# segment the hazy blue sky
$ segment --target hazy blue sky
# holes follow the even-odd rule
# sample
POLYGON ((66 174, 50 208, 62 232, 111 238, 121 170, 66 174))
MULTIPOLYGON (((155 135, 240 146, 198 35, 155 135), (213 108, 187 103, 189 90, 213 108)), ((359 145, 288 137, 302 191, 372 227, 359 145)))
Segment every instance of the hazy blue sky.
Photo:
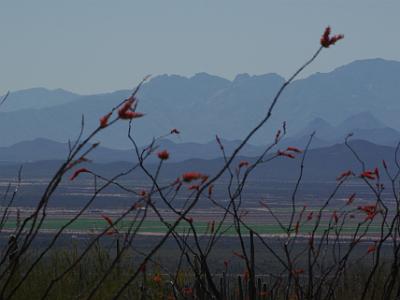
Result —
POLYGON ((202 71, 231 78, 240 73, 260 74, 274 71, 286 77, 316 49, 323 28, 330 23, 335 33, 344 33, 346 37, 344 41, 323 54, 308 72, 327 71, 356 59, 379 57, 400 60, 399 18, 400 0, 294 0, 288 1, 246 0, 145 0, 141 1, 125 0, 0 0, 0 94, 8 89, 12 90, 40 86, 51 88, 63 88, 82 93, 92 93, 132 87, 144 74, 156 74, 171 73, 189 76, 202 71))

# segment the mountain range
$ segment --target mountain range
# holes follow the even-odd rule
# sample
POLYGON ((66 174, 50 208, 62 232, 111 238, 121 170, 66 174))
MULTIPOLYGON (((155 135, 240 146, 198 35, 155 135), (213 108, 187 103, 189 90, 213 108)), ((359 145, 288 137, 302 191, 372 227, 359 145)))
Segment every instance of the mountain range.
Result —
MULTIPOLYGON (((268 124, 258 132, 250 142, 255 145, 265 145, 271 142, 276 131, 281 125, 283 121, 287 121, 288 137, 294 141, 303 141, 305 136, 312 130, 317 130, 316 145, 323 146, 338 142, 351 130, 355 134, 355 138, 365 139, 385 145, 393 145, 398 138, 400 105, 400 62, 380 59, 359 60, 326 73, 317 73, 306 78, 294 81, 283 94, 268 124)), ((214 139, 216 134, 227 140, 240 140, 264 115, 275 94, 285 79, 277 74, 256 75, 240 74, 233 81, 204 73, 199 73, 189 78, 176 75, 157 75, 144 85, 139 94, 139 110, 147 115, 143 118, 136 120, 133 133, 139 144, 148 144, 152 138, 169 132, 171 128, 179 128, 182 134, 179 139, 173 142, 205 144, 214 139)), ((81 124, 82 115, 84 115, 85 134, 97 126, 99 118, 129 95, 132 90, 122 90, 109 93, 93 95, 79 95, 61 89, 53 90, 35 88, 12 93, 0 109, 0 147, 11 146, 20 142, 42 138, 64 143, 77 137, 81 124)), ((127 122, 120 121, 96 137, 106 147, 114 149, 129 149, 131 145, 127 138, 127 122)))

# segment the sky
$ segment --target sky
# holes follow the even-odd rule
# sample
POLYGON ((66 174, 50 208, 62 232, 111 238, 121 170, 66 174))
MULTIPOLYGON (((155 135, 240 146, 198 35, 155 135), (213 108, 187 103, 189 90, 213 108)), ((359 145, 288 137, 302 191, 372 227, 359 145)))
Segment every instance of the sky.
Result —
POLYGON ((166 0, 34 0, 0 0, 0 93, 34 87, 61 88, 84 94, 98 93, 131 88, 145 75, 172 74, 191 76, 201 71, 231 79, 241 72, 254 75, 274 72, 287 77, 318 48, 322 31, 329 24, 335 33, 344 33, 345 39, 324 53, 302 76, 318 72, 327 72, 337 67, 355 60, 378 57, 400 61, 400 41, 398 33, 400 26, 400 0, 394 0, 166 0))

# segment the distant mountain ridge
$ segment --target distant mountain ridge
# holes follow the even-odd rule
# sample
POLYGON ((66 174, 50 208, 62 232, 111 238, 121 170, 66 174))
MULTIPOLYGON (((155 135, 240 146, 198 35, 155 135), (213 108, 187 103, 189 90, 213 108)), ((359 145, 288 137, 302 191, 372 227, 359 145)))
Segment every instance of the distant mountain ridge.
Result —
POLYGON ((394 129, 389 127, 381 121, 376 118, 369 112, 361 112, 344 120, 344 121, 336 126, 333 126, 321 118, 317 118, 312 121, 303 129, 293 135, 286 141, 297 141, 309 136, 312 132, 316 132, 316 138, 319 138, 320 144, 326 146, 343 142, 346 137, 351 133, 356 139, 369 141, 376 144, 394 146, 400 141, 400 132, 394 129))
MULTIPOLYGON (((362 167, 347 146, 342 143, 327 147, 312 149, 308 151, 304 164, 304 169, 303 180, 308 181, 319 181, 330 182, 335 181, 337 176, 343 172, 351 169, 356 175, 361 173, 362 167)), ((301 161, 301 156, 300 154, 294 159, 283 157, 279 157, 265 164, 260 164, 252 173, 250 180, 255 180, 258 182, 263 182, 271 180, 286 181, 292 181, 297 180, 301 161)), ((212 175, 225 163, 222 157, 210 159, 190 159, 182 161, 167 161, 164 165, 160 175, 163 180, 172 180, 184 173, 190 171, 197 171, 212 175)), ((395 147, 383 146, 360 140, 350 140, 351 147, 355 149, 364 162, 367 169, 382 168, 382 160, 385 160, 390 169, 395 168, 394 155, 395 151, 395 147)), ((23 174, 24 178, 46 178, 50 177, 60 164, 60 160, 47 160, 34 162, 24 164, 23 174)), ((96 162, 83 164, 83 165, 100 174, 106 176, 111 176, 128 168, 132 165, 124 161, 114 162, 96 162)), ((1 165, 0 172, 0 178, 11 178, 15 176, 20 164, 11 163, 1 165)), ((242 156, 238 156, 232 165, 233 168, 242 160, 254 161, 254 157, 242 156)), ((146 178, 142 172, 138 171, 139 172, 129 176, 130 179, 142 180, 146 178)), ((146 165, 149 170, 154 171, 156 170, 158 163, 149 161, 146 165)))
MULTIPOLYGON (((68 152, 68 144, 49 140, 42 138, 38 138, 33 140, 20 142, 8 147, 0 147, 0 163, 4 164, 11 163, 21 163, 50 160, 62 160, 66 159, 68 152)), ((153 155, 149 159, 150 162, 159 161, 156 155, 158 151, 166 149, 170 152, 170 157, 169 161, 176 162, 192 159, 213 159, 223 156, 216 141, 212 141, 204 144, 196 143, 176 143, 167 139, 157 141, 158 148, 153 155)), ((127 150, 121 150, 104 147, 100 145, 86 157, 97 163, 107 163, 119 161, 126 161, 131 162, 136 161, 136 155, 133 149, 127 150)), ((247 156, 255 156, 262 152, 265 147, 250 145, 244 147, 241 153, 247 156)), ((222 140, 226 153, 231 153, 240 143, 240 141, 230 141, 222 140)))
MULTIPOLYGON (((254 76, 240 73, 233 81, 204 73, 199 73, 189 78, 176 75, 157 75, 144 85, 139 95, 140 100, 138 109, 146 114, 145 118, 135 120, 134 135, 139 144, 147 144, 153 136, 160 136, 175 127, 181 130, 181 142, 206 143, 214 138, 216 134, 228 140, 241 140, 257 123, 265 114, 267 107, 285 79, 274 73, 254 76)), ((400 126, 400 100, 400 62, 380 59, 368 59, 354 62, 336 69, 328 73, 317 73, 307 78, 296 80, 283 94, 269 122, 252 139, 252 144, 265 145, 271 142, 276 131, 286 119, 289 134, 294 134, 300 128, 304 128, 317 117, 336 127, 350 117, 364 112, 369 113, 378 120, 383 120, 388 130, 384 130, 380 127, 362 128, 354 134, 360 134, 360 138, 370 138, 378 143, 381 134, 396 136, 400 126)), ((75 139, 80 128, 82 114, 84 115, 86 132, 98 126, 98 119, 131 93, 129 89, 104 94, 83 96, 60 90, 48 91, 34 89, 12 93, 4 106, 0 108, 0 146, 9 146, 21 141, 44 138, 61 142, 75 139)), ((96 137, 105 146, 111 148, 126 148, 130 146, 127 137, 127 122, 119 122, 96 137)))

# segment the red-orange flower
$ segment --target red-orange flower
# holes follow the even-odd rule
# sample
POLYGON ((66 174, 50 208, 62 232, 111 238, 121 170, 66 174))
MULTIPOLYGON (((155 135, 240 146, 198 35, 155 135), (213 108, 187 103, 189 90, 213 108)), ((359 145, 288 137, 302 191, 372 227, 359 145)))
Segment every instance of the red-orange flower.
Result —
POLYGON ((188 190, 197 190, 198 191, 200 187, 199 185, 192 185, 188 187, 188 190))
POLYGON ((290 146, 285 150, 287 151, 291 151, 297 153, 301 153, 303 152, 299 149, 295 147, 290 147, 290 146))
POLYGON ((156 274, 153 276, 153 280, 156 284, 160 284, 161 282, 161 278, 160 274, 156 274))
POLYGON ((373 245, 368 246, 367 252, 368 254, 372 253, 376 251, 376 245, 375 244, 373 245))
POLYGON ((374 171, 363 171, 365 172, 361 173, 360 177, 363 178, 369 179, 373 180, 377 178, 375 177, 376 175, 374 171))
POLYGON ((80 173, 92 173, 86 168, 79 168, 81 169, 77 169, 70 178, 71 181, 75 179, 80 173))
POLYGON ((376 174, 377 179, 381 178, 380 177, 379 169, 376 167, 374 171, 375 176, 376 174))
POLYGON ((144 116, 144 114, 139 112, 130 111, 126 111, 126 112, 119 114, 120 119, 130 120, 132 119, 139 118, 143 116, 144 116))
POLYGON ((169 152, 167 150, 163 150, 163 151, 158 152, 158 158, 162 160, 167 160, 169 157, 169 152))
POLYGON ((296 222, 295 227, 295 233, 298 234, 300 226, 300 223, 298 222, 296 222))
POLYGON ((280 156, 288 157, 289 158, 294 159, 295 157, 293 154, 285 152, 285 151, 278 150, 277 155, 280 156))
POLYGON ((211 223, 211 227, 210 230, 211 234, 213 234, 215 229, 215 223, 214 219, 211 223))
POLYGON ((249 162, 247 161, 240 161, 238 166, 239 168, 240 170, 240 168, 249 166, 249 162))
POLYGON ((195 172, 187 172, 182 175, 182 180, 185 182, 189 182, 200 179, 204 178, 205 175, 201 174, 203 173, 195 172))
POLYGON ((211 197, 213 191, 213 187, 215 187, 211 184, 210 186, 209 184, 208 191, 208 197, 211 197))
POLYGON ((100 118, 100 127, 103 128, 107 127, 108 125, 108 121, 112 114, 112 112, 109 112, 109 113, 105 115, 100 118))
POLYGON ((335 210, 332 215, 332 217, 336 225, 338 222, 339 218, 337 214, 336 210, 335 210))
POLYGON ((354 193, 350 195, 346 203, 346 205, 348 205, 352 204, 353 200, 354 201, 356 194, 357 193, 354 193))
POLYGON ((364 221, 371 220, 378 214, 377 205, 372 204, 374 205, 371 205, 359 206, 358 209, 366 213, 367 215, 364 221))
POLYGON ((111 218, 106 215, 101 215, 102 218, 111 226, 113 226, 113 222, 111 218))
POLYGON ((328 48, 332 45, 333 45, 338 41, 344 38, 344 35, 341 34, 330 37, 331 32, 331 28, 328 25, 325 30, 320 40, 320 43, 322 47, 328 48))

